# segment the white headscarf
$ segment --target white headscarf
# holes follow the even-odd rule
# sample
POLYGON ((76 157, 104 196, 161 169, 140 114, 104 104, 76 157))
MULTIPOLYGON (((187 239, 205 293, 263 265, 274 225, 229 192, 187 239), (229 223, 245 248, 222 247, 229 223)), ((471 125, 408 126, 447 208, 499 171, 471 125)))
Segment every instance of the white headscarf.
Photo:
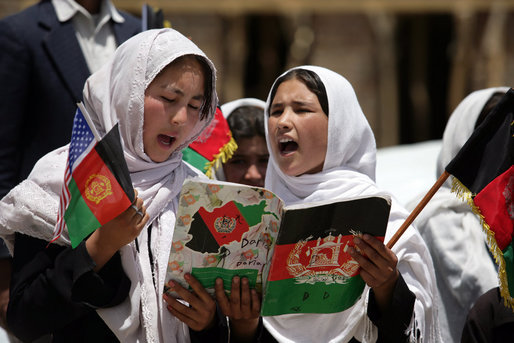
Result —
MULTIPOLYGON (((279 168, 272 153, 270 157, 264 186, 274 192, 285 201, 287 205, 332 199, 341 199, 364 195, 374 195, 387 194, 378 189, 374 183, 375 171, 375 155, 376 151, 373 133, 360 107, 353 89, 349 82, 339 74, 321 67, 304 66, 293 69, 307 69, 317 74, 325 86, 328 100, 328 144, 323 169, 320 173, 302 175, 297 177, 285 175, 279 168)), ((373 342, 377 339, 378 331, 366 315, 369 289, 366 285, 362 298, 348 310, 333 314, 296 314, 268 317, 263 320, 267 328, 280 342, 347 342, 353 337, 362 342, 373 342)), ((398 268, 409 288, 416 296, 413 317, 407 332, 412 338, 418 328, 425 342, 437 342, 439 336, 436 312, 434 307, 435 287, 435 278, 428 250, 416 230, 409 228, 392 249, 399 259, 398 268)), ((386 243, 407 217, 407 213, 393 200, 390 217, 385 238, 386 243)), ((268 110, 272 101, 270 92, 267 102, 265 126, 268 136, 268 110)), ((272 151, 268 140, 268 150, 272 151)))
MULTIPOLYGON (((99 314, 121 342, 189 342, 188 328, 168 311, 162 297, 164 281, 174 225, 178 197, 184 178, 198 174, 182 161, 182 149, 192 142, 211 121, 215 113, 217 98, 215 90, 215 69, 212 63, 191 40, 171 28, 145 31, 131 38, 119 47, 111 61, 88 79, 84 88, 84 104, 100 134, 108 132, 119 120, 123 148, 132 181, 147 209, 152 226, 151 245, 154 271, 153 275, 148 247, 148 226, 139 234, 139 253, 133 242, 120 250, 123 268, 131 281, 130 293, 123 303, 111 308, 98 310, 99 314), (205 81, 211 83, 212 92, 209 103, 204 104, 208 110, 207 118, 198 122, 187 141, 172 154, 166 162, 154 163, 145 153, 143 145, 144 93, 146 88, 164 67, 183 55, 196 55, 203 59, 211 69, 212 79, 205 81)), ((67 154, 67 146, 48 154, 38 162, 28 179, 11 191, 0 203, 0 233, 9 240, 12 248, 14 232, 18 231, 39 238, 49 240, 55 224, 60 190, 62 184, 67 154)), ((58 244, 69 244, 66 234, 58 244)))
MULTIPOLYGON (((230 102, 224 104, 220 107, 224 117, 226 119, 236 110, 241 107, 248 106, 256 107, 262 109, 264 112, 266 103, 260 99, 252 98, 240 98, 242 99, 237 99, 230 102)), ((226 178, 222 167, 215 169, 215 177, 217 180, 226 181, 226 178)))
MULTIPOLYGON (((487 249, 486 238, 479 220, 466 203, 459 199, 451 191, 451 181, 447 180, 437 192, 415 220, 414 224, 426 242, 432 256, 435 270, 438 277, 437 284, 440 296, 439 304, 441 329, 444 342, 459 342, 467 313, 477 298, 488 290, 498 285, 498 276, 495 264, 487 249)), ((484 106, 494 93, 499 92, 504 93, 510 88, 506 87, 498 87, 476 91, 468 95, 457 107, 452 114, 444 131, 442 144, 437 163, 437 177, 441 175, 447 165, 455 156, 474 131, 476 122, 484 106)), ((415 208, 419 198, 407 205, 408 208, 415 208)))

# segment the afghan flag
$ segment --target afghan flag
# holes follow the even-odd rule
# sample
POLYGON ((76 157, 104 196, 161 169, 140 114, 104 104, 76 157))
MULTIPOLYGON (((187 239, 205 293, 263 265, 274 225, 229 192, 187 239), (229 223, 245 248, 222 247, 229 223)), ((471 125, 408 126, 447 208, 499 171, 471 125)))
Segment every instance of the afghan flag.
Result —
POLYGON ((237 149, 237 144, 233 138, 227 122, 222 113, 220 108, 218 107, 213 119, 207 128, 205 128, 201 135, 185 149, 183 151, 183 160, 189 163, 206 174, 210 178, 212 178, 213 169, 219 168, 221 164, 229 160, 237 149))
POLYGON ((362 295, 365 283, 361 277, 358 263, 351 257, 348 249, 354 246, 353 239, 356 234, 368 233, 383 241, 389 217, 390 203, 388 199, 377 197, 370 197, 307 208, 288 210, 284 214, 265 287, 261 315, 270 316, 293 313, 334 313, 343 311, 351 307, 362 295))
POLYGON ((512 241, 514 221, 514 169, 513 165, 514 155, 514 90, 510 89, 493 110, 488 115, 483 123, 479 125, 457 155, 446 167, 446 171, 453 175, 452 188, 459 198, 465 200, 479 217, 483 228, 487 236, 488 245, 499 267, 500 292, 506 304, 514 309, 514 300, 512 296, 514 292, 514 246, 512 241))
POLYGON ((63 230, 67 228, 72 247, 77 247, 81 241, 94 231, 120 214, 130 206, 135 197, 127 165, 125 161, 117 123, 100 141, 89 118, 84 112, 83 107, 80 103, 75 115, 63 186, 61 194, 59 211, 53 241, 62 234, 63 230))

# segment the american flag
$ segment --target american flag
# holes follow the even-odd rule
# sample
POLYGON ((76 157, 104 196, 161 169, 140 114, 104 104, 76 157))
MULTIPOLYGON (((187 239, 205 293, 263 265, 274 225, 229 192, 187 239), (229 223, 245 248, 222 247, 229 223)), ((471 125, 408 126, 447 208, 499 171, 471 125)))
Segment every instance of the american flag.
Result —
POLYGON ((65 170, 63 187, 61 193, 59 210, 56 225, 52 242, 59 238, 66 225, 64 218, 65 213, 70 200, 70 192, 68 187, 73 171, 81 162, 86 155, 93 149, 97 142, 95 138, 95 134, 90 124, 91 120, 87 120, 81 110, 83 104, 79 104, 74 119, 71 141, 69 147, 68 157, 65 170))

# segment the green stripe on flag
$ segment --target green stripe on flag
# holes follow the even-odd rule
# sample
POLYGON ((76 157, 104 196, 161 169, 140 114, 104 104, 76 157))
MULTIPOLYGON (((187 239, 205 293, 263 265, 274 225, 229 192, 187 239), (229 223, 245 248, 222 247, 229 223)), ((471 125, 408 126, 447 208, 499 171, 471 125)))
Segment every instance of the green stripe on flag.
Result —
POLYGON ((95 230, 101 226, 100 224, 89 208, 79 192, 77 185, 73 177, 68 185, 71 197, 70 202, 66 211, 64 217, 68 230, 72 247, 74 248, 78 246, 82 240, 95 230))
POLYGON ((259 204, 251 205, 244 205, 235 201, 234 203, 241 213, 247 222, 249 226, 253 226, 261 223, 265 208, 267 204, 265 200, 262 200, 259 204))
POLYGON ((503 251, 503 257, 505 261, 505 269, 507 277, 507 280, 509 292, 511 296, 514 295, 514 249, 513 244, 514 244, 511 240, 511 242, 503 251))
POLYGON ((188 147, 182 151, 183 153, 183 160, 194 166, 196 168, 205 173, 206 172, 205 168, 206 166, 209 161, 204 157, 200 155, 200 154, 188 147))
POLYGON ((254 269, 240 269, 230 270, 222 268, 212 267, 206 268, 192 268, 192 275, 202 284, 204 288, 214 288, 215 284, 215 280, 222 277, 225 290, 229 291, 231 290, 232 278, 235 276, 244 277, 248 278, 250 288, 255 288, 256 282, 257 280, 258 270, 254 269))
POLYGON ((333 284, 327 285, 321 282, 313 284, 297 284, 294 278, 275 281, 267 282, 266 287, 266 292, 262 306, 261 316, 269 316, 293 313, 334 313, 343 311, 351 307, 359 298, 363 291, 365 284, 360 276, 356 276, 349 279, 346 284, 333 284))

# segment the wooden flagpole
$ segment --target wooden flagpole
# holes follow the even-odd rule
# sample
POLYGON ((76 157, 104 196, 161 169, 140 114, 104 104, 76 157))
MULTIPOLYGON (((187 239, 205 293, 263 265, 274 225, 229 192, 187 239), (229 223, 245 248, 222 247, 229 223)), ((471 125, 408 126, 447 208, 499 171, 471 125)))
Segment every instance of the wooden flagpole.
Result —
POLYGON ((416 207, 410 214, 402 225, 397 231, 394 235, 389 241, 386 246, 391 249, 401 236, 411 224, 425 206, 450 175, 446 170, 445 170, 431 188, 428 192, 418 204, 416 207))

